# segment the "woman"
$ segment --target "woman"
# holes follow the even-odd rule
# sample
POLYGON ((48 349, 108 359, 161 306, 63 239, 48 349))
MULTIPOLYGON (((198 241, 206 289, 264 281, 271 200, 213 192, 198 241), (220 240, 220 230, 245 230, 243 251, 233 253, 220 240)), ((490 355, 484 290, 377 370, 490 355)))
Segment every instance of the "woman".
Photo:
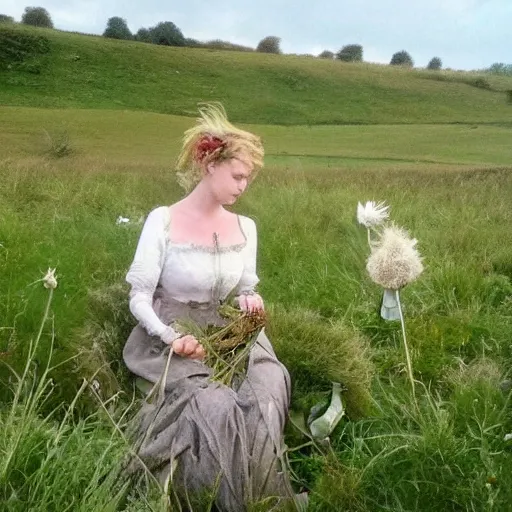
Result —
POLYGON ((254 220, 229 212, 225 207, 234 204, 263 163, 263 149, 259 138, 228 123, 223 108, 211 105, 201 109, 197 124, 185 133, 182 151, 178 161, 179 181, 190 193, 182 200, 170 206, 156 208, 149 215, 143 228, 133 261, 126 278, 131 285, 130 310, 139 322, 128 339, 123 354, 126 365, 134 374, 154 384, 165 374, 165 399, 156 405, 144 404, 139 457, 164 482, 171 473, 173 484, 183 492, 192 493, 210 488, 218 488, 216 504, 219 509, 227 511, 244 511, 249 502, 270 496, 286 498, 291 496, 291 490, 280 462, 283 429, 287 416, 290 394, 290 383, 287 369, 278 361, 265 332, 261 332, 250 354, 246 377, 237 390, 210 381, 211 371, 203 362, 204 350, 195 337, 178 332, 173 324, 174 320, 187 318, 201 324, 223 325, 224 321, 217 313, 217 306, 233 292, 237 296, 240 308, 246 312, 263 310, 263 299, 254 291, 258 280, 256 272, 257 235, 254 220), (165 373, 170 347, 174 350, 165 373))

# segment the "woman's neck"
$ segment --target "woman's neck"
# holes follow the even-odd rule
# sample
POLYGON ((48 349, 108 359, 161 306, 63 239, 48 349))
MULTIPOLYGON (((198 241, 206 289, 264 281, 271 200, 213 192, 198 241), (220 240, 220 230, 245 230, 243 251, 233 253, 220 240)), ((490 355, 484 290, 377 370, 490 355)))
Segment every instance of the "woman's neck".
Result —
POLYGON ((182 202, 202 216, 214 217, 223 214, 225 211, 224 207, 214 197, 209 189, 205 186, 203 182, 200 182, 182 202))

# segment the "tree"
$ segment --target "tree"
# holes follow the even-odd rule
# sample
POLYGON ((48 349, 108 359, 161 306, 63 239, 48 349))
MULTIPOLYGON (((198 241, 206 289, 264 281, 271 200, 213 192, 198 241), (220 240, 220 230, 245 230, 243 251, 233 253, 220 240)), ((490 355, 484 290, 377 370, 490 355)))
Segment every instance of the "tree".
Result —
POLYGON ((129 40, 133 38, 131 31, 128 27, 125 19, 118 17, 110 17, 107 22, 107 26, 103 34, 104 37, 112 38, 117 39, 129 40))
POLYGON ((10 16, 2 14, 0 14, 0 23, 14 23, 14 18, 10 16))
POLYGON ((150 43, 152 42, 150 29, 149 29, 142 27, 137 32, 134 37, 137 41, 146 42, 146 43, 150 43))
POLYGON ((317 56, 320 58, 327 59, 333 59, 334 57, 334 53, 328 50, 325 50, 317 56))
POLYGON ((492 74, 505 75, 511 76, 512 74, 512 64, 498 63, 493 63, 487 71, 492 74))
POLYGON ((190 47, 197 48, 202 47, 202 43, 198 40, 191 38, 185 38, 185 46, 190 47))
POLYGON ((403 50, 402 51, 396 52, 392 57, 391 62, 390 60, 390 65, 399 65, 407 67, 413 67, 414 63, 409 53, 403 50))
POLYGON ((41 7, 26 7, 21 19, 21 23, 38 27, 53 28, 53 23, 51 17, 49 13, 45 8, 41 7))
POLYGON ((162 22, 158 24, 154 27, 149 29, 151 40, 154 44, 173 46, 185 46, 185 39, 181 30, 173 23, 168 21, 166 22, 162 22))
POLYGON ((440 70, 442 67, 442 62, 440 58, 438 57, 433 57, 430 61, 427 66, 427 69, 432 70, 440 70))
POLYGON ((280 44, 281 38, 274 36, 268 36, 260 41, 256 49, 258 52, 278 54, 281 54, 280 44))
POLYGON ((362 62, 363 58, 363 46, 356 44, 349 44, 351 45, 346 45, 337 53, 336 58, 339 60, 346 62, 362 62))

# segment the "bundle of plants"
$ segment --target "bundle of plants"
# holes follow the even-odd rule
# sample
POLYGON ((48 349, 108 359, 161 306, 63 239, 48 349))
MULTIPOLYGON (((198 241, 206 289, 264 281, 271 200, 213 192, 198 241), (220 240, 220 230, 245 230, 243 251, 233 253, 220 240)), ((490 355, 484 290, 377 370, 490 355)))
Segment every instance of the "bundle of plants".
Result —
POLYGON ((247 369, 250 351, 266 322, 266 316, 263 311, 253 312, 245 312, 228 303, 219 306, 218 311, 220 316, 226 320, 226 324, 220 327, 213 325, 201 326, 191 321, 180 320, 176 321, 176 327, 179 332, 193 335, 204 348, 205 352, 205 357, 203 362, 213 370, 211 380, 222 383, 233 388, 238 388, 245 377, 247 369))

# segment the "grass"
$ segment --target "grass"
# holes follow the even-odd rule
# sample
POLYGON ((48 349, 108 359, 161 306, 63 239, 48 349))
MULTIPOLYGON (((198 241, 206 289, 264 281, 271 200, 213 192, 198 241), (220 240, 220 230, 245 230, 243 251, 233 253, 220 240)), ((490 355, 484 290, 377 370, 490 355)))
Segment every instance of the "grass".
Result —
POLYGON ((445 72, 446 82, 424 72, 287 57, 156 47, 48 31, 52 46, 45 69, 37 76, 18 70, 0 75, 3 104, 0 114, 0 501, 10 511, 83 510, 175 510, 159 489, 145 481, 128 481, 119 472, 129 448, 116 426, 125 432, 134 404, 133 382, 121 361, 121 348, 135 322, 128 311, 126 276, 145 215, 155 206, 171 203, 182 195, 171 172, 181 135, 193 120, 166 112, 190 115, 197 99, 214 99, 223 90, 229 112, 263 137, 267 151, 266 167, 234 209, 255 218, 259 228, 259 275, 269 317, 268 335, 292 376, 294 422, 300 426, 313 405, 328 399, 332 380, 344 382, 347 413, 327 444, 312 444, 292 422, 286 429, 288 455, 296 489, 310 491, 309 511, 505 511, 510 508, 512 483, 511 443, 503 437, 512 432, 511 393, 502 383, 509 378, 512 359, 512 240, 510 115, 498 101, 505 82, 492 82, 490 92, 463 83, 474 75, 445 72), (417 404, 410 399, 399 323, 386 323, 379 318, 381 291, 366 275, 367 242, 365 229, 355 223, 356 204, 371 199, 391 204, 391 217, 417 238, 426 269, 421 278, 401 292, 416 384, 417 404), (40 327, 48 302, 48 291, 38 282, 48 267, 57 268, 59 287, 54 291, 47 321, 40 327), (179 83, 169 71, 171 56, 175 65, 190 66, 179 83), (79 52, 81 68, 70 74, 66 56, 79 52), (116 225, 118 215, 132 219, 128 225, 116 225), (423 91, 429 91, 427 103, 417 102, 423 91), (350 87, 352 96, 333 95, 350 87), (351 125, 321 126, 348 120, 351 125), (236 68, 240 82, 231 82, 236 68))
MULTIPOLYGON (((511 149, 504 142, 507 127, 478 126, 348 127, 288 127, 256 126, 267 142, 269 162, 236 209, 257 219, 260 235, 259 270, 270 317, 269 334, 294 380, 293 407, 306 417, 311 406, 328 397, 330 379, 342 381, 349 388, 345 395, 349 416, 333 434, 331 452, 306 447, 291 453, 291 466, 300 484, 310 489, 311 510, 507 510, 512 464, 503 436, 512 430, 508 398, 498 387, 510 367, 512 272, 509 198, 512 194, 512 174, 506 164, 511 149), (417 236, 427 269, 418 282, 403 290, 403 300, 416 380, 427 386, 418 388, 419 409, 411 407, 405 375, 399 325, 383 323, 377 315, 381 291, 368 280, 364 269, 367 247, 365 230, 354 222, 357 200, 388 200, 393 218, 417 236), (486 133, 485 144, 477 144, 479 130, 486 133)), ((56 267, 59 280, 52 307, 55 315, 52 328, 47 324, 33 359, 34 368, 44 368, 53 339, 53 366, 64 363, 50 372, 55 386, 29 422, 20 408, 12 413, 11 428, 27 423, 27 444, 37 456, 33 475, 48 487, 46 496, 8 472, 1 499, 23 495, 35 510, 52 509, 47 500, 53 486, 62 486, 62 475, 79 460, 84 481, 96 482, 93 460, 105 452, 104 475, 113 467, 125 447, 105 418, 92 413, 97 403, 88 392, 75 404, 75 419, 63 429, 62 442, 49 457, 44 439, 59 428, 64 404, 72 404, 84 377, 98 380, 100 397, 105 400, 122 390, 127 398, 132 394, 131 381, 120 360, 120 350, 134 321, 127 311, 124 279, 140 230, 139 218, 155 206, 171 202, 180 196, 170 168, 182 130, 191 123, 188 119, 147 113, 75 110, 45 110, 5 107, 0 110, 0 217, 1 357, 19 373, 28 355, 29 341, 37 331, 47 293, 39 284, 31 285, 49 266, 56 267), (43 130, 67 133, 74 152, 64 157, 51 156, 43 130), (133 219, 129 225, 115 225, 119 214, 133 219)), ((289 425, 286 438, 290 448, 304 443, 301 433, 289 425)), ((136 511, 141 496, 136 494, 117 508, 136 511)), ((64 492, 85 501, 79 480, 64 492)), ((13 399, 8 386, 3 386, 3 415, 13 399)), ((2 365, 1 382, 12 383, 12 373, 2 365)), ((91 499, 106 499, 102 485, 91 499)), ((26 466, 28 454, 21 450, 16 456, 26 466)), ((3 447, 11 445, 5 433, 3 447)))
POLYGON ((148 111, 188 116, 195 115, 197 102, 222 100, 234 121, 264 124, 312 125, 323 124, 510 123, 512 118, 504 91, 512 88, 512 78, 484 75, 490 86, 489 90, 473 86, 479 74, 401 69, 389 66, 345 63, 293 56, 279 56, 254 52, 237 52, 191 48, 164 47, 135 42, 110 40, 97 36, 87 36, 52 30, 3 25, 0 30, 27 31, 49 37, 51 50, 0 73, 0 87, 3 105, 55 108, 93 108, 148 111))

